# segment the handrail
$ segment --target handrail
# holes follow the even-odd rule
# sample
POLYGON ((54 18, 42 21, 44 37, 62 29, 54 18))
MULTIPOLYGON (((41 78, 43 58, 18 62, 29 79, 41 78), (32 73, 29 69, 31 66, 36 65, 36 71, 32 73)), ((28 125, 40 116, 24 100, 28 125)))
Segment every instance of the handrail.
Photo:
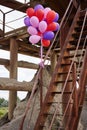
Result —
MULTIPOLYGON (((86 17, 87 13, 87 12, 86 12, 83 23, 80 35, 78 41, 76 49, 73 60, 72 60, 68 73, 62 90, 61 96, 63 96, 66 86, 70 73, 75 59, 77 53, 77 49, 78 50, 81 39, 83 31, 85 25, 86 19, 87 15, 86 17)), ((54 112, 53 118, 51 122, 51 124, 49 128, 49 130, 51 130, 52 125, 54 121, 56 115, 58 111, 57 106, 58 108, 59 102, 56 107, 55 114, 54 112)), ((68 107, 68 105, 65 111, 65 112, 63 119, 65 117, 68 107)), ((70 101, 70 99, 68 104, 69 106, 70 101)), ((73 89, 73 91, 74 91, 74 90, 73 89)), ((58 128, 58 130, 59 130, 59 129, 58 128)))
MULTIPOLYGON (((21 122, 19 130, 22 130, 23 128, 23 124, 28 111, 29 110, 31 101, 33 97, 35 91, 37 87, 36 86, 38 82, 38 78, 40 73, 42 69, 42 67, 40 67, 37 73, 36 77, 32 90, 31 94, 26 107, 24 115, 22 119, 22 122, 21 122)), ((57 36, 58 36, 59 32, 61 29, 63 23, 69 10, 71 5, 73 1, 74 0, 71 0, 68 6, 62 19, 60 25, 60 29, 57 31, 55 36, 51 44, 51 45, 48 50, 44 59, 43 63, 45 63, 46 60, 49 55, 50 52, 53 46, 57 36)))

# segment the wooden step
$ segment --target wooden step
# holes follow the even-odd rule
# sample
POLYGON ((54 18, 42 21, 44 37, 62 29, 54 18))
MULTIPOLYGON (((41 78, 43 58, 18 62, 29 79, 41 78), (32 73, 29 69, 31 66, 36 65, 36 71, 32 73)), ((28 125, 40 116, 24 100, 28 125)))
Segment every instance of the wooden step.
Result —
MULTIPOLYGON (((67 51, 72 51, 76 50, 76 46, 74 45, 71 46, 73 47, 69 47, 68 46, 67 51)), ((82 50, 83 46, 79 46, 78 49, 78 50, 82 50)), ((86 48, 87 47, 83 48, 86 49, 86 48)))
MULTIPOLYGON (((60 92, 58 91, 54 91, 50 93, 54 94, 52 95, 57 94, 62 94, 61 90, 60 92)), ((71 94, 73 92, 70 91, 66 91, 68 92, 64 92, 63 94, 71 94)))
MULTIPOLYGON (((75 26, 75 31, 80 32, 82 27, 83 26, 77 26, 76 28, 75 26)), ((87 31, 87 25, 85 25, 84 30, 85 31, 87 31)))
MULTIPOLYGON (((69 73, 67 72, 58 72, 58 75, 67 75, 69 73)), ((70 73, 72 73, 71 71, 70 73)))
MULTIPOLYGON (((80 34, 80 32, 75 32, 77 33, 73 33, 72 36, 72 37, 76 39, 77 38, 79 38, 80 34)), ((82 38, 85 38, 87 34, 87 30, 85 30, 82 35, 82 38)))
MULTIPOLYGON (((57 85, 59 83, 65 83, 65 80, 60 80, 62 81, 54 81, 54 84, 57 85)), ((72 82, 72 80, 68 80, 67 82, 72 82)))
MULTIPOLYGON (((67 102, 56 102, 49 100, 51 101, 47 102, 48 107, 51 103, 51 106, 53 104, 57 104, 55 105, 60 104, 65 104, 66 106, 67 102)), ((73 102, 68 103, 71 104, 73 104, 73 102)))
MULTIPOLYGON (((73 40, 69 41, 69 43, 73 44, 77 44, 78 43, 78 39, 73 40)), ((85 38, 81 38, 81 39, 80 43, 84 43, 85 38)))
MULTIPOLYGON (((64 59, 73 58, 74 57, 73 53, 72 55, 64 56, 64 59)), ((77 54, 76 57, 80 57, 85 55, 84 54, 77 54)))

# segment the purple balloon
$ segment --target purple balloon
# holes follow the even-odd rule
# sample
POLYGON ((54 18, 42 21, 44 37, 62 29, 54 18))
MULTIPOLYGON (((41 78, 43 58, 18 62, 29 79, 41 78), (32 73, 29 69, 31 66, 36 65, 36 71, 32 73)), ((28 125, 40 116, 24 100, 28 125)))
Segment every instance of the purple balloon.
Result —
POLYGON ((44 7, 40 4, 39 4, 35 6, 34 9, 35 11, 39 9, 42 9, 43 11, 44 7))
POLYGON ((38 33, 37 29, 32 26, 29 26, 27 30, 28 33, 32 35, 36 35, 38 33))
POLYGON ((58 31, 60 28, 60 27, 59 23, 56 23, 56 30, 54 31, 58 31))
POLYGON ((56 18, 55 16, 54 22, 57 22, 59 18, 59 14, 57 12, 56 14, 56 18))
POLYGON ((24 23, 26 26, 30 26, 31 24, 30 23, 30 19, 31 18, 27 17, 24 19, 24 23))
POLYGON ((38 43, 41 39, 41 37, 37 35, 33 35, 29 37, 29 39, 30 43, 34 44, 38 43))
POLYGON ((45 21, 41 21, 39 24, 39 29, 41 33, 44 33, 46 31, 47 27, 47 23, 45 21))
POLYGON ((39 23, 39 19, 35 16, 32 16, 30 19, 30 24, 34 27, 38 27, 39 23))
POLYGON ((54 32, 50 31, 46 32, 43 34, 43 39, 50 40, 52 40, 54 37, 54 32))

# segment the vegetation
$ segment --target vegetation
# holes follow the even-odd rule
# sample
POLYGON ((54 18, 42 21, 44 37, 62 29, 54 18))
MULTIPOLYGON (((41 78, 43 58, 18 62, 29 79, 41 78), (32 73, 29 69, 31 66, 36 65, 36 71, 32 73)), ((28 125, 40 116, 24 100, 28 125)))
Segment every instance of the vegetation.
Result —
POLYGON ((8 101, 3 98, 0 98, 0 118, 4 116, 8 111, 8 101))
POLYGON ((0 118, 4 116, 8 111, 8 107, 0 107, 0 118))

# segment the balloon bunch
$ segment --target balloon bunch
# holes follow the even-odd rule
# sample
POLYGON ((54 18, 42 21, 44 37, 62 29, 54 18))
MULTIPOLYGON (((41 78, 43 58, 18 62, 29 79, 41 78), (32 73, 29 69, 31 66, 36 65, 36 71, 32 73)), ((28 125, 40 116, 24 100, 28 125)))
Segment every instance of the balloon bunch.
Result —
POLYGON ((29 38, 30 43, 35 44, 39 42, 41 39, 41 42, 42 46, 47 47, 50 45, 50 39, 51 41, 54 37, 54 32, 58 30, 59 28, 59 24, 57 22, 59 18, 59 14, 52 10, 48 7, 44 8, 41 4, 36 5, 34 8, 29 8, 26 10, 27 16, 24 20, 25 25, 28 27, 27 30, 27 31, 31 36, 29 38))
POLYGON ((50 41, 54 38, 54 32, 58 30, 59 30, 59 24, 57 22, 59 18, 59 14, 52 10, 48 7, 44 8, 41 4, 36 5, 34 8, 29 8, 26 10, 27 16, 24 20, 25 25, 28 27, 27 30, 27 31, 30 35, 29 40, 30 43, 35 44, 39 42, 41 39, 41 51, 40 49, 41 59, 40 66, 43 67, 44 67, 44 64, 42 60, 43 58, 43 47, 48 47, 50 45, 50 41))

